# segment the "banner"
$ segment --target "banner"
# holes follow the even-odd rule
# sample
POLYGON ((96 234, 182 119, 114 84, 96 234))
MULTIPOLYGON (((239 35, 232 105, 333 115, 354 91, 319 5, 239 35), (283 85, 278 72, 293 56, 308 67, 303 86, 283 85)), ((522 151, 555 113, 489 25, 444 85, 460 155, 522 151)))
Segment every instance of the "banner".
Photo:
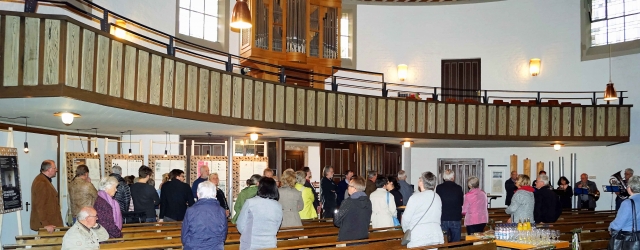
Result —
POLYGON ((0 156, 0 172, 2 192, 3 195, 2 200, 1 214, 22 210, 22 201, 18 168, 17 156, 0 156))

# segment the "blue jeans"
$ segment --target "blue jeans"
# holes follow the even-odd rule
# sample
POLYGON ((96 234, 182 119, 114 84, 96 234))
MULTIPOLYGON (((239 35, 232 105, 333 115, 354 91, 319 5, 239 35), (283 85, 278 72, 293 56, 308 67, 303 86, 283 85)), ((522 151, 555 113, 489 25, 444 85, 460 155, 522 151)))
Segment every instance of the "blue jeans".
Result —
POLYGON ((441 229, 446 232, 448 238, 448 242, 455 242, 460 241, 461 237, 461 221, 442 221, 441 224, 441 229))
POLYGON ((146 218, 145 222, 157 222, 156 218, 146 218))

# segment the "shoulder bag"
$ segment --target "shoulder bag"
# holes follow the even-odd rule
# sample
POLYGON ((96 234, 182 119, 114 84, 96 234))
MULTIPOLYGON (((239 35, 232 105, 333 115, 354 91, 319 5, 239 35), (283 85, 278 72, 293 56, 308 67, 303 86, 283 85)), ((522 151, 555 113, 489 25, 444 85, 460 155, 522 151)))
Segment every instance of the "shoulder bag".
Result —
POLYGON ((407 229, 407 231, 405 232, 401 242, 401 245, 406 246, 411 240, 411 231, 419 224, 421 220, 426 214, 429 210, 435 198, 436 192, 435 194, 435 190, 433 196, 431 203, 425 212, 411 229, 407 229))
POLYGON ((640 250, 640 232, 637 231, 637 219, 636 221, 637 216, 635 207, 635 203, 633 199, 630 199, 632 207, 633 223, 632 232, 624 231, 617 231, 611 238, 609 242, 608 249, 613 250, 640 250))

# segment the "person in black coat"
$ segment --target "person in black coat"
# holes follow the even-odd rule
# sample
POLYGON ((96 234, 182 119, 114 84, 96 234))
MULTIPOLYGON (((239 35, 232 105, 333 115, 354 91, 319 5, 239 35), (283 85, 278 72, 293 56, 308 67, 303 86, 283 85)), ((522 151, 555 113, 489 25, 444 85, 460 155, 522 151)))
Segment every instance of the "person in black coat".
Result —
POLYGON ((178 169, 174 169, 169 173, 173 180, 164 183, 161 189, 160 204, 160 213, 159 218, 165 221, 183 221, 187 208, 194 204, 194 198, 191 189, 188 184, 184 183, 184 171, 178 169))
POLYGON ((536 182, 536 186, 537 190, 534 194, 535 201, 534 210, 534 221, 537 223, 552 223, 556 222, 560 215, 561 211, 561 207, 560 202, 558 197, 551 189, 549 185, 549 181, 548 176, 544 175, 539 175, 536 182))
POLYGON ((369 238, 369 225, 371 220, 372 210, 372 204, 365 192, 364 192, 366 184, 364 177, 356 177, 349 182, 348 190, 349 197, 344 200, 340 209, 333 220, 335 226, 340 228, 338 235, 338 241, 345 241, 367 239, 369 238))
POLYGON ((511 200, 514 194, 517 189, 515 183, 517 179, 518 175, 516 171, 512 171, 511 174, 511 178, 506 181, 505 184, 506 197, 505 200, 505 205, 508 206, 511 204, 511 200))
POLYGON ((568 184, 570 183, 568 179, 564 176, 562 176, 558 181, 558 186, 556 194, 559 195, 561 205, 562 209, 571 209, 572 207, 572 202, 573 190, 571 186, 568 184))
POLYGON ((221 207, 225 209, 225 213, 228 218, 230 214, 230 212, 229 207, 224 192, 219 187, 219 177, 217 173, 213 173, 209 175, 208 180, 213 183, 216 187, 216 199, 219 203, 221 207))
POLYGON ((341 203, 345 198, 345 193, 348 188, 349 184, 349 181, 354 174, 355 173, 351 170, 347 170, 344 180, 340 181, 337 188, 337 206, 340 207, 341 203))
POLYGON ((316 211, 319 215, 321 208, 319 198, 315 188, 311 183, 310 181, 312 177, 312 172, 311 172, 309 167, 305 167, 301 170, 304 171, 306 174, 306 181, 304 185, 306 187, 310 188, 312 191, 314 195, 314 201, 313 203, 315 209, 316 207, 316 211))
POLYGON ((456 242, 461 240, 461 231, 462 209, 464 201, 464 194, 462 190, 462 187, 454 182, 455 178, 455 174, 452 170, 448 169, 442 174, 445 181, 436 187, 436 192, 440 198, 442 203, 441 224, 441 229, 447 233, 448 238, 448 242, 456 242))
POLYGON ((403 206, 403 197, 401 193, 400 192, 400 188, 401 188, 397 181, 398 180, 394 177, 388 177, 387 179, 388 181, 386 186, 385 184, 385 188, 393 195, 396 206, 397 207, 403 206))
POLYGON ((321 181, 321 199, 323 210, 323 218, 333 218, 335 211, 337 207, 336 198, 336 193, 337 185, 333 181, 333 176, 334 172, 332 167, 327 166, 323 170, 323 174, 324 176, 321 181))

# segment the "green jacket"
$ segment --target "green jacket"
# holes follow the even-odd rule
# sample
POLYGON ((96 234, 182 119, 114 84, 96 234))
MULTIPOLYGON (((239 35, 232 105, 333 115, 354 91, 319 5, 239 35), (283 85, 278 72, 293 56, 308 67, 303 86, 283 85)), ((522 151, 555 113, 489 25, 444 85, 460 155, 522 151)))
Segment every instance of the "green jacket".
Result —
POLYGON ((238 195, 238 196, 234 205, 234 209, 235 213, 231 221, 232 223, 236 224, 236 222, 243 206, 246 200, 255 197, 257 194, 258 188, 259 187, 255 185, 244 188, 238 195))

